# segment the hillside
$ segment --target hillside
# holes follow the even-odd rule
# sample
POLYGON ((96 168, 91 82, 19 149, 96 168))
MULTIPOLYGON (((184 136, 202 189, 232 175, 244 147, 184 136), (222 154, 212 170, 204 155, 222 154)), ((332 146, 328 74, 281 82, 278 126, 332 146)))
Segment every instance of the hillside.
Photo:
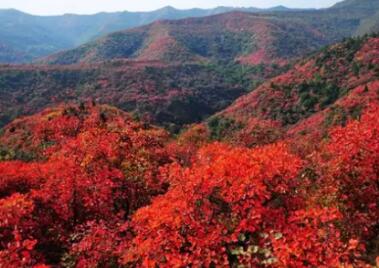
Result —
POLYGON ((264 63, 285 62, 293 58, 301 56, 330 42, 322 33, 296 20, 288 19, 283 19, 278 15, 260 15, 236 12, 201 18, 197 18, 174 21, 160 21, 143 27, 121 32, 114 33, 73 50, 62 52, 46 58, 45 62, 52 64, 70 64, 86 62, 94 62, 124 58, 139 60, 159 60, 168 62, 177 61, 207 61, 211 60, 238 61, 255 64, 264 63))
POLYGON ((269 65, 265 66, 248 67, 235 64, 225 65, 203 64, 163 64, 159 62, 144 62, 114 61, 106 63, 86 65, 52 66, 25 65, 21 66, 0 66, 0 125, 2 126, 20 115, 26 115, 35 113, 46 107, 64 102, 73 101, 80 102, 92 100, 101 103, 112 104, 123 110, 134 113, 136 117, 142 118, 170 128, 174 130, 185 124, 199 122, 208 116, 227 107, 232 102, 265 79, 281 72, 284 68, 269 65))
POLYGON ((350 118, 358 118, 364 109, 372 103, 377 103, 379 84, 379 37, 365 37, 356 39, 351 39, 324 49, 320 52, 299 62, 286 73, 267 81, 252 92, 236 100, 231 106, 214 116, 208 121, 209 135, 216 139, 230 139, 243 142, 241 136, 245 137, 247 143, 254 144, 260 140, 264 142, 268 140, 281 138, 284 133, 295 135, 318 134, 322 136, 330 127, 346 123, 350 118))

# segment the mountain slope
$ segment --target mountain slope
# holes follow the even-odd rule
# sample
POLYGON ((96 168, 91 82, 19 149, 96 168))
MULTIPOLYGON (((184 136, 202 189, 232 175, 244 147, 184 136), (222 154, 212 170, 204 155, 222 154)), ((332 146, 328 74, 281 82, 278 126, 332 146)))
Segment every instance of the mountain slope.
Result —
POLYGON ((282 137, 277 131, 293 135, 317 135, 322 137, 329 127, 346 123, 349 118, 358 118, 364 109, 372 103, 378 103, 379 83, 379 37, 372 36, 356 39, 351 39, 327 48, 309 58, 302 60, 286 73, 269 80, 249 94, 238 99, 229 107, 216 115, 208 121, 208 128, 215 138, 228 139, 234 139, 251 145, 263 141, 282 137), (261 134, 265 134, 263 139, 261 134))

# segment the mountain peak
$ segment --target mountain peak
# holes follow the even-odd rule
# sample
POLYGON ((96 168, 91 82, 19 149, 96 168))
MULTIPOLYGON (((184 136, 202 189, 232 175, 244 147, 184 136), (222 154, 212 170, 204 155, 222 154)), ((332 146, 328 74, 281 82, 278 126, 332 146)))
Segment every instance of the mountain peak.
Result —
POLYGON ((268 9, 268 10, 273 11, 286 11, 291 9, 287 7, 282 5, 277 5, 279 6, 275 6, 268 9))
POLYGON ((176 11, 177 9, 172 6, 168 5, 163 7, 157 10, 160 11, 166 11, 167 12, 172 11, 176 11))

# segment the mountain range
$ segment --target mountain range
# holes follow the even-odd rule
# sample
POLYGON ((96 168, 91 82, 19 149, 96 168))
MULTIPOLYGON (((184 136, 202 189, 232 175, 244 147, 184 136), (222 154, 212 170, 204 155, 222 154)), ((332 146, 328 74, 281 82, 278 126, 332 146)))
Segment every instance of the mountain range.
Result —
POLYGON ((2 26, 0 30, 0 62, 7 63, 16 63, 29 62, 38 58, 63 50, 73 48, 112 32, 128 29, 144 25, 160 20, 174 20, 192 17, 202 17, 235 11, 275 15, 283 19, 288 18, 296 19, 300 23, 307 24, 311 27, 320 28, 325 32, 330 31, 335 34, 335 42, 342 36, 346 37, 355 34, 363 34, 375 30, 378 24, 378 5, 377 1, 367 0, 359 1, 355 0, 340 3, 328 9, 314 10, 290 9, 280 6, 269 9, 245 8, 220 7, 212 9, 201 9, 179 10, 172 7, 167 7, 151 12, 128 12, 100 13, 92 15, 81 15, 67 14, 60 16, 35 16, 15 10, 0 10, 0 22, 2 26))

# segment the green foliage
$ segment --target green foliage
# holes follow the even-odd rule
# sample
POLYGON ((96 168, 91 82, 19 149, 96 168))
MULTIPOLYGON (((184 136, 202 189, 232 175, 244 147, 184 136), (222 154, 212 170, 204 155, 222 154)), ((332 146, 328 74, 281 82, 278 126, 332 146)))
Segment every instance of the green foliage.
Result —
POLYGON ((360 72, 360 67, 358 63, 357 62, 353 62, 352 67, 353 74, 356 76, 359 76, 360 72))
POLYGON ((254 36, 246 32, 242 33, 238 33, 227 31, 223 28, 219 28, 208 32, 196 32, 190 36, 187 31, 176 31, 173 35, 193 53, 208 58, 218 61, 219 60, 229 61, 234 59, 238 55, 251 53, 256 47, 256 43, 254 39, 254 36))
POLYGON ((349 119, 358 120, 359 120, 362 114, 363 108, 364 108, 362 104, 358 104, 356 105, 351 107, 347 109, 339 105, 332 106, 330 111, 327 115, 323 123, 324 126, 328 128, 336 126, 345 126, 347 123, 349 119))
POLYGON ((300 84, 299 88, 300 102, 305 112, 313 111, 316 105, 319 104, 320 108, 324 108, 335 102, 341 94, 341 89, 336 85, 325 82, 320 79, 315 79, 317 80, 307 81, 301 84, 300 84))
POLYGON ((2 146, 0 146, 0 161, 5 161, 18 160, 26 162, 32 161, 36 159, 36 156, 32 153, 27 153, 22 151, 11 149, 6 148, 2 146))
POLYGON ((339 61, 344 60, 349 66, 352 62, 352 68, 353 72, 357 75, 359 74, 359 65, 355 62, 353 62, 354 56, 362 46, 366 42, 370 36, 361 36, 363 37, 348 38, 344 38, 341 44, 337 48, 333 47, 327 47, 323 49, 321 54, 317 56, 316 61, 316 66, 321 67, 321 66, 328 67, 327 64, 331 64, 335 65, 339 61))
POLYGON ((226 137, 227 137, 228 133, 239 130, 243 128, 242 124, 235 121, 234 119, 222 117, 219 117, 215 116, 217 117, 213 117, 208 121, 208 125, 210 132, 210 136, 212 140, 217 140, 219 141, 226 137))
POLYGON ((342 107, 337 105, 333 107, 332 106, 331 110, 326 117, 323 124, 325 127, 340 126, 345 126, 347 122, 348 118, 348 115, 344 108, 345 107, 342 107))

